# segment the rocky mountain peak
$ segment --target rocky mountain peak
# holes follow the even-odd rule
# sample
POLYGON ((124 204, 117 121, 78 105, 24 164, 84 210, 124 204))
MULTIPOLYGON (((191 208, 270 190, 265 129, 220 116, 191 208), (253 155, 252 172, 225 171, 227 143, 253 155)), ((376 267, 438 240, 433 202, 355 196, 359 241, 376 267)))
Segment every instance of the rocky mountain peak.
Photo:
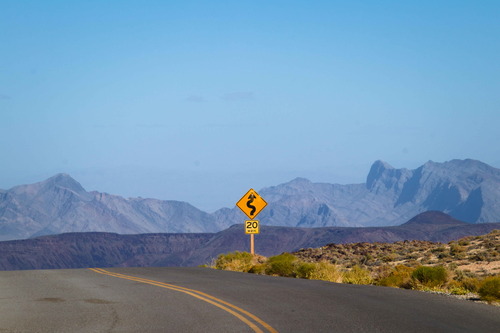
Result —
POLYGON ((79 182, 74 179, 68 174, 63 173, 59 173, 43 182, 43 187, 58 187, 70 190, 79 194, 86 193, 86 191, 79 182))
POLYGON ((367 177, 366 186, 368 190, 377 192, 381 190, 400 190, 409 177, 411 177, 412 173, 409 169, 396 169, 387 163, 379 160, 373 164, 367 177))
POLYGON ((466 159, 462 160, 458 159, 455 159, 441 163, 430 161, 424 164, 421 168, 428 173, 433 172, 439 172, 444 169, 448 173, 459 173, 465 176, 469 176, 471 174, 483 176, 488 176, 488 175, 496 177, 500 176, 500 170, 480 161, 472 159, 466 159))
POLYGON ((372 165, 371 168, 367 177, 367 181, 366 182, 367 188, 372 188, 375 182, 382 177, 387 170, 391 170, 395 169, 392 166, 385 162, 380 160, 376 160, 372 165))
POLYGON ((289 184, 299 185, 304 184, 309 184, 312 182, 306 178, 298 177, 289 182, 289 184))
POLYGON ((283 199, 284 196, 295 196, 299 195, 313 186, 313 183, 307 179, 298 177, 286 183, 262 189, 259 193, 261 193, 267 199, 268 203, 277 200, 283 199))

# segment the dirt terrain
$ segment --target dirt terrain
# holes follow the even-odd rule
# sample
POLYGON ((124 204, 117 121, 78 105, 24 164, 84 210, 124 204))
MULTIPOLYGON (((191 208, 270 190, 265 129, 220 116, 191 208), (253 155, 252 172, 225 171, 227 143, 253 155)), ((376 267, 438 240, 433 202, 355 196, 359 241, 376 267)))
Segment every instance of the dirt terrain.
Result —
POLYGON ((479 276, 495 275, 500 274, 500 230, 495 230, 486 235, 465 237, 459 240, 446 243, 423 241, 400 241, 393 243, 367 243, 331 244, 318 248, 302 249, 292 254, 307 262, 317 262, 326 261, 349 268, 357 265, 374 269, 378 267, 388 265, 392 266, 403 265, 410 267, 416 267, 422 265, 432 266, 437 265, 442 265, 451 270, 459 270, 479 276))

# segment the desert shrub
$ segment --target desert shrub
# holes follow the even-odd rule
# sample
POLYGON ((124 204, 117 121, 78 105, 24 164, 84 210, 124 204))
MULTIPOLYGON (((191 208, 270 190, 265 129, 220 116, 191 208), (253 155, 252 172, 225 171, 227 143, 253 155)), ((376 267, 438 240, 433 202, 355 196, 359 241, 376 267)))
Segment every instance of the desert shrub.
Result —
POLYGON ((388 276, 392 271, 394 267, 390 265, 379 265, 381 266, 374 267, 372 271, 373 275, 375 280, 378 281, 388 276))
POLYGON ((262 275, 264 275, 266 270, 266 264, 262 263, 259 263, 254 265, 247 271, 250 273, 262 275))
POLYGON ((309 279, 329 281, 332 282, 339 282, 342 280, 342 276, 341 272, 337 268, 337 266, 325 261, 317 263, 300 263, 297 268, 297 277, 309 279))
POLYGON ((447 288, 448 292, 453 295, 465 295, 469 293, 469 292, 466 288, 462 287, 461 282, 454 280, 452 280, 452 281, 448 283, 447 288))
POLYGON ((484 246, 487 248, 493 248, 493 250, 496 246, 495 242, 491 241, 488 241, 484 243, 484 246))
POLYGON ((439 247, 431 249, 431 252, 436 253, 444 252, 446 250, 445 247, 441 246, 439 246, 439 247))
POLYGON ((470 259, 476 261, 486 261, 487 259, 487 257, 485 253, 483 252, 479 253, 478 253, 471 256, 470 259))
POLYGON ((496 275, 498 276, 489 277, 487 278, 482 282, 478 292, 481 298, 482 299, 489 302, 496 301, 500 301, 500 276, 496 275))
POLYGON ((216 260, 214 265, 216 269, 235 271, 244 272, 248 272, 252 268, 253 264, 253 255, 247 252, 243 252, 235 251, 235 252, 224 254, 220 254, 216 260))
POLYGON ((342 280, 343 283, 354 284, 371 284, 373 280, 369 271, 359 266, 355 266, 348 271, 344 272, 342 280))
POLYGON ((464 238, 466 239, 462 239, 458 241, 459 243, 459 245, 464 246, 470 245, 470 242, 468 238, 464 238))
POLYGON ((450 293, 456 295, 465 295, 470 293, 477 292, 479 284, 479 280, 477 278, 467 277, 462 274, 457 272, 462 272, 458 270, 454 273, 458 273, 452 281, 448 283, 447 288, 450 293))
POLYGON ((461 281, 460 282, 461 287, 462 287, 470 292, 477 292, 479 288, 480 282, 477 278, 470 277, 466 277, 468 278, 465 278, 461 281))
POLYGON ((480 281, 476 278, 475 278, 470 277, 466 278, 461 281, 460 282, 461 287, 471 292, 476 292, 479 288, 480 281))
POLYGON ((304 262, 302 262, 296 265, 296 277, 300 278, 309 279, 310 279, 310 277, 316 269, 316 263, 304 262))
POLYGON ((427 264, 432 262, 432 258, 430 253, 426 252, 423 257, 421 261, 421 263, 427 263, 427 264))
POLYGON ((323 280, 333 282, 341 282, 342 280, 342 274, 339 270, 336 265, 326 262, 321 262, 316 265, 316 270, 311 274, 310 278, 312 279, 323 280))
POLYGON ((296 270, 298 262, 298 258, 293 255, 289 253, 285 253, 275 256, 269 258, 266 269, 266 274, 273 275, 288 277, 295 277, 297 273, 296 274, 296 270))
POLYGON ((403 265, 399 265, 394 267, 390 273, 386 276, 380 279, 377 283, 378 285, 385 286, 396 287, 408 289, 412 288, 412 281, 411 277, 414 269, 403 265))
POLYGON ((360 258, 359 263, 362 265, 368 265, 372 264, 372 260, 374 259, 372 255, 368 253, 360 258))
POLYGON ((448 253, 442 252, 437 255, 438 259, 445 259, 450 258, 450 255, 448 253))
POLYGON ((450 246, 450 254, 454 256, 460 255, 461 254, 465 252, 466 248, 463 246, 461 246, 456 243, 452 243, 450 246))
POLYGON ((411 259, 415 260, 419 258, 419 254, 417 253, 409 253, 406 257, 405 259, 411 259))
POLYGON ((396 260, 398 256, 394 253, 391 253, 386 255, 381 258, 382 261, 388 263, 386 262, 391 262, 396 260))
POLYGON ((412 273, 412 278, 427 287, 434 287, 443 286, 447 281, 448 277, 448 273, 446 269, 442 266, 420 266, 415 269, 412 273))
POLYGON ((449 288, 460 288, 465 290, 468 292, 477 292, 477 291, 479 287, 479 281, 472 273, 456 269, 455 274, 454 281, 450 284, 449 288))

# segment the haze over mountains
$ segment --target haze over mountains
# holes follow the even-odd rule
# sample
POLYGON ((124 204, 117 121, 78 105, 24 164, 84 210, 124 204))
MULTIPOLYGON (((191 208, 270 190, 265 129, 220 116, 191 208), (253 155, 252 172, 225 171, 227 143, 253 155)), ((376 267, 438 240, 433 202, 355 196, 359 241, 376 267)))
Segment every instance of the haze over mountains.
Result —
MULTIPOLYGON (((258 190, 260 194, 269 204, 258 217, 264 225, 299 227, 358 226, 392 226, 401 224, 422 212, 430 210, 442 211, 459 220, 471 223, 495 222, 500 220, 500 170, 478 161, 468 160, 451 160, 444 163, 428 162, 414 170, 396 169, 381 161, 376 161, 372 166, 365 183, 345 185, 320 183, 313 183, 300 177, 287 183, 258 190)), ((125 234, 150 233, 198 233, 217 232, 244 221, 247 217, 237 208, 223 208, 212 214, 206 213, 187 203, 177 201, 122 197, 94 191, 88 192, 75 180, 65 174, 60 174, 35 184, 18 186, 8 190, 0 190, 0 240, 20 239, 50 234, 98 231, 125 234)))
POLYGON ((422 212, 432 210, 442 211, 462 221, 473 223, 495 222, 500 220, 500 170, 478 161, 469 159, 465 160, 454 160, 443 163, 428 162, 415 170, 397 169, 382 161, 376 161, 371 167, 366 183, 348 185, 313 183, 305 179, 298 178, 288 183, 264 189, 259 193, 273 205, 262 212, 259 218, 268 224, 307 227, 338 226, 383 226, 400 225, 422 212))
POLYGON ((102 231, 127 234, 161 232, 209 232, 221 230, 226 226, 220 226, 210 214, 203 212, 184 202, 137 198, 126 199, 122 197, 94 191, 89 193, 76 181, 66 174, 59 174, 44 181, 35 184, 18 186, 6 191, 0 192, 0 240, 29 238, 40 235, 55 234, 67 232, 79 232, 102 231))
MULTIPOLYGON (((237 251, 249 251, 249 237, 243 231, 243 225, 235 225, 218 233, 156 234, 122 235, 107 233, 71 233, 39 237, 31 239, 0 242, 0 270, 38 269, 100 267, 157 266, 193 266, 211 263, 219 254, 237 251)), ((483 235, 500 228, 500 223, 491 223, 469 224, 455 219, 441 212, 430 211, 418 215, 406 223, 399 226, 385 227, 347 228, 342 227, 306 228, 271 226, 263 226, 260 234, 255 235, 256 252, 261 255, 270 256, 286 252, 292 252, 304 248, 320 247, 330 243, 385 242, 392 242, 408 240, 425 240, 437 242, 446 242, 468 236, 483 235)))

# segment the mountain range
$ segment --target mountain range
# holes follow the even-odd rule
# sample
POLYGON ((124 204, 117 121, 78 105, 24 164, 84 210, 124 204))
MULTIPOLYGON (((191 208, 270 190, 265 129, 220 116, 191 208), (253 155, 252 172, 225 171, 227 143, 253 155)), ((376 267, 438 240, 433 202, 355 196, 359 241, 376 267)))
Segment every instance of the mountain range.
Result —
POLYGON ((278 225, 306 227, 343 226, 349 227, 358 226, 389 226, 400 225, 420 213, 431 210, 442 211, 457 219, 470 223, 500 222, 500 170, 479 161, 468 159, 466 160, 454 160, 443 163, 428 162, 414 170, 396 169, 382 161, 376 161, 372 166, 367 176, 366 183, 345 185, 320 183, 314 183, 302 178, 298 178, 288 183, 264 189, 258 193, 272 204, 259 215, 260 219, 271 225, 278 225))
MULTIPOLYGON (((236 251, 249 251, 249 237, 244 232, 243 225, 235 225, 218 233, 195 233, 119 235, 120 234, 91 232, 85 233, 68 233, 57 235, 43 236, 31 239, 6 241, 0 242, 0 270, 38 269, 100 267, 157 266, 192 266, 208 264, 220 254, 236 251)), ((296 251, 302 248, 313 248, 332 243, 338 244, 364 242, 392 242, 408 240, 425 240, 437 242, 446 242, 468 236, 474 236, 486 234, 495 229, 500 229, 500 223, 469 224, 459 221, 444 213, 435 211, 430 211, 418 215, 401 226, 352 228, 340 227, 305 228, 270 226, 263 226, 260 234, 255 235, 255 247, 258 254, 270 256, 286 252, 296 251)))
POLYGON ((34 184, 17 186, 7 191, 0 191, 0 240, 29 238, 41 235, 56 234, 67 232, 87 232, 92 231, 113 232, 125 234, 164 232, 176 233, 181 232, 212 232, 222 230, 226 225, 218 225, 213 216, 196 208, 186 202, 136 198, 128 198, 94 191, 88 192, 75 180, 66 174, 59 174, 44 181, 34 184))
MULTIPOLYGON (((459 220, 471 223, 495 222, 500 220, 500 170, 479 161, 467 159, 437 163, 430 161, 416 169, 397 169, 382 161, 377 161, 372 165, 365 183, 343 185, 337 184, 315 183, 303 178, 298 178, 286 183, 259 190, 259 194, 267 201, 268 205, 259 216, 262 225, 317 228, 334 226, 351 227, 390 226, 400 225, 420 213, 431 210, 442 211, 459 220)), ((236 223, 241 223, 248 218, 237 208, 223 208, 211 214, 202 211, 186 202, 139 198, 128 198, 95 191, 88 192, 75 180, 66 174, 58 174, 42 182, 14 187, 8 190, 0 190, 0 240, 24 239, 44 235, 72 232, 107 232, 123 234, 158 233, 211 233, 223 230, 236 223)))

